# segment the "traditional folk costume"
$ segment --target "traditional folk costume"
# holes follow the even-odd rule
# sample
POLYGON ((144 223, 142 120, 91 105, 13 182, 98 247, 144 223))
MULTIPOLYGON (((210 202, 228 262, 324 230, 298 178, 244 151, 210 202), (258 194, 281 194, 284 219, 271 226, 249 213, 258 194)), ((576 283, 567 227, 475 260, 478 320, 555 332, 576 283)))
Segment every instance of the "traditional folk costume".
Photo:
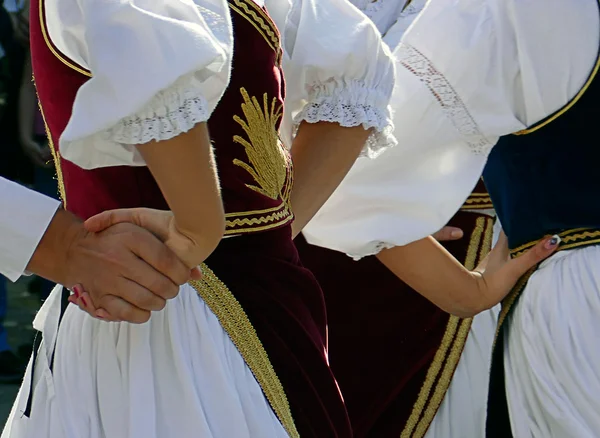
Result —
MULTIPOLYGON (((374 129, 373 147, 391 145, 388 103, 394 81, 393 62, 370 22, 344 0, 275 2, 268 8, 248 0, 153 1, 39 0, 32 2, 31 37, 34 75, 53 148, 64 206, 84 219, 105 210, 128 207, 169 208, 134 145, 173 137, 208 119, 219 171, 227 221, 226 237, 203 266, 203 279, 181 287, 179 295, 142 325, 102 322, 65 303, 63 287, 56 287, 33 323, 44 339, 30 366, 2 438, 34 438, 299 437, 351 437, 346 411, 326 358, 326 321, 322 292, 313 276, 301 264, 291 238, 292 213, 288 202, 293 178, 289 158, 277 138, 284 94, 282 63, 303 83, 293 88, 296 108, 304 107, 311 121, 319 121, 318 112, 327 107, 328 121, 374 129), (340 29, 344 36, 326 45, 331 29, 340 29), (280 46, 282 37, 269 14, 281 22, 285 55, 280 46), (348 121, 342 108, 355 117, 348 121)), ((295 122, 307 119, 300 113, 295 122)))
POLYGON ((336 249, 360 256, 400 242, 393 239, 381 213, 371 216, 370 227, 366 227, 372 191, 378 190, 382 197, 404 188, 407 203, 395 214, 396 228, 421 234, 439 229, 451 209, 457 209, 482 171, 491 151, 484 179, 515 256, 545 235, 559 233, 562 237, 561 251, 540 265, 531 276, 526 276, 513 296, 508 299, 500 318, 502 325, 493 360, 487 435, 500 438, 596 437, 600 428, 600 353, 596 340, 600 327, 600 280, 599 217, 594 201, 598 186, 597 169, 598 147, 582 135, 593 128, 599 83, 597 78, 600 41, 600 14, 598 0, 532 2, 521 0, 457 0, 450 2, 431 0, 404 35, 394 54, 398 60, 396 97, 405 104, 395 106, 399 147, 408 148, 401 159, 380 170, 380 180, 367 182, 352 193, 337 192, 320 213, 314 226, 305 234, 311 243, 321 244, 336 234, 336 249), (349 217, 361 217, 339 230, 335 211, 341 203, 355 208, 344 212, 349 217), (429 201, 419 205, 420 197, 429 201))
MULTIPOLYGON (((491 351, 496 325, 497 309, 470 319, 460 319, 444 312, 401 281, 373 256, 354 261, 344 253, 321 246, 324 241, 318 240, 316 245, 310 245, 301 237, 296 242, 303 264, 314 273, 324 292, 327 306, 330 363, 342 390, 356 437, 481 437, 483 433, 491 351)), ((306 228, 309 241, 320 234, 320 228, 330 213, 337 224, 336 229, 359 241, 375 227, 397 239, 386 242, 405 243, 423 236, 414 235, 403 220, 406 214, 403 209, 417 208, 429 199, 426 193, 412 193, 409 185, 395 185, 397 167, 406 157, 405 147, 414 147, 405 142, 370 162, 361 160, 338 189, 334 198, 335 206, 319 216, 306 228), (415 198, 412 204, 408 196, 415 198)), ((491 248, 494 218, 490 199, 481 180, 460 210, 450 221, 450 225, 462 228, 465 234, 461 240, 446 243, 445 247, 469 268, 473 269, 491 248)), ((395 0, 369 2, 355 0, 355 4, 376 24, 390 46, 394 47, 425 4, 424 0, 414 0, 405 10, 403 2, 395 0)), ((394 121, 401 132, 405 126, 405 121, 400 117, 394 121)), ((329 238, 325 244, 334 246, 336 238, 329 238)), ((391 105, 403 105, 400 98, 391 105)), ((369 250, 356 256, 376 252, 369 250)))

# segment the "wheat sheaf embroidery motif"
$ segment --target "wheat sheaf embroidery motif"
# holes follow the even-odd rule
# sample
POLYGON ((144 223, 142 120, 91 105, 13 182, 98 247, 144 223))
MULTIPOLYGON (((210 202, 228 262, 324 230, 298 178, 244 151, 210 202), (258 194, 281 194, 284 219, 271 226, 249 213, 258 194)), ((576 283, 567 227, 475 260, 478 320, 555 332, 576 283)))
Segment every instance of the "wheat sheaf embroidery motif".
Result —
POLYGON ((257 185, 246 184, 247 187, 270 198, 275 200, 281 197, 287 174, 288 159, 286 153, 280 144, 276 127, 278 121, 282 116, 282 106, 274 97, 270 103, 266 92, 263 96, 262 106, 256 97, 250 98, 245 88, 240 88, 243 99, 242 110, 245 120, 238 116, 234 116, 234 121, 240 125, 246 134, 247 138, 237 135, 233 137, 233 141, 244 146, 249 162, 247 163, 238 159, 234 159, 233 163, 245 169, 253 178, 257 185))

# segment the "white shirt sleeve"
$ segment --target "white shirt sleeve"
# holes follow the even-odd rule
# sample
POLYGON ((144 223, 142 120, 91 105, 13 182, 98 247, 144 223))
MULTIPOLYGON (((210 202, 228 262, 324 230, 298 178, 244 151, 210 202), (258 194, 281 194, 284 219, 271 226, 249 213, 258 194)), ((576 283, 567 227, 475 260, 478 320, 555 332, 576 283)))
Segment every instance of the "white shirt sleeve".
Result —
POLYGON ((79 89, 74 103, 72 116, 60 140, 60 150, 63 157, 84 168, 91 168, 118 165, 144 165, 135 145, 155 141, 167 140, 189 130, 197 123, 207 121, 228 84, 233 46, 231 22, 227 2, 223 0, 110 0, 55 0, 46 2, 46 22, 51 40, 61 52, 90 72, 92 77, 79 89))
POLYGON ((24 272, 33 254, 60 204, 59 202, 0 177, 0 202, 3 206, 0 210, 0 273, 12 281, 16 281, 24 272))
POLYGON ((406 244, 424 237, 442 228, 466 200, 481 174, 489 152, 500 136, 521 130, 558 110, 578 93, 592 70, 599 48, 599 14, 597 0, 583 0, 566 8, 561 0, 548 0, 542 4, 525 0, 430 0, 393 51, 397 61, 397 80, 392 101, 398 146, 386 151, 375 160, 359 159, 339 188, 305 229, 304 234, 310 243, 344 252, 356 258, 374 254, 382 249, 406 244))
POLYGON ((282 132, 285 142, 291 144, 292 133, 301 121, 314 123, 323 121, 337 123, 345 127, 360 126, 374 130, 364 151, 372 157, 378 151, 395 144, 389 103, 394 83, 394 64, 389 49, 382 43, 379 32, 368 18, 346 0, 293 0, 291 5, 284 0, 267 0, 267 7, 282 31, 284 56, 283 63, 286 80, 286 109, 282 132))

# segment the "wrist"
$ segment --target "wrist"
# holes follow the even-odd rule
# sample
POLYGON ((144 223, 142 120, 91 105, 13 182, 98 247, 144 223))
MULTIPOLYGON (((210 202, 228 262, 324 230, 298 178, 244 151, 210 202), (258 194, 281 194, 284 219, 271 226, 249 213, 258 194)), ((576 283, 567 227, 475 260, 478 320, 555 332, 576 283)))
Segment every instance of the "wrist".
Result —
POLYGON ((486 279, 482 272, 478 271, 470 271, 470 275, 476 292, 476 299, 472 300, 469 307, 469 313, 474 316, 490 308, 492 306, 488 304, 487 293, 488 287, 486 279))
POLYGON ((62 284, 68 287, 72 286, 76 281, 71 272, 71 268, 73 257, 73 252, 77 242, 84 236, 86 232, 81 221, 72 214, 60 208, 56 213, 34 253, 28 265, 27 270, 43 277, 49 280, 62 284))

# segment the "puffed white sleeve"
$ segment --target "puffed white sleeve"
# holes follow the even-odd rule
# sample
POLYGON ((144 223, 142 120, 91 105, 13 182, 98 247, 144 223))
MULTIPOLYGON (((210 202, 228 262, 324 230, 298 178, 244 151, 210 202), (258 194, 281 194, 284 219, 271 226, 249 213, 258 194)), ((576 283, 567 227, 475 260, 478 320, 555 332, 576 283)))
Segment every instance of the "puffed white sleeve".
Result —
MULTIPOLYGON (((303 120, 310 123, 323 122, 333 122, 345 127, 362 126, 373 130, 364 152, 373 157, 380 151, 395 144, 389 103, 394 83, 394 65, 389 48, 383 44, 378 30, 368 18, 346 0, 292 0, 291 9, 285 17, 285 24, 278 24, 282 30, 284 56, 283 64, 286 81, 286 114, 282 128, 285 141, 289 143, 296 128, 303 120)), ((270 12, 275 9, 281 9, 286 2, 278 0, 277 5, 268 7, 270 12)))
POLYGON ((135 146, 152 141, 167 140, 191 129, 195 124, 207 121, 228 84, 233 46, 231 22, 226 0, 77 0, 75 7, 68 8, 68 2, 48 2, 47 20, 51 37, 58 47, 80 62, 89 71, 91 78, 79 89, 74 103, 72 115, 60 140, 60 150, 63 157, 84 168, 92 168, 119 165, 145 165, 135 146))
POLYGON ((381 249, 404 245, 429 235, 442 228, 466 200, 482 173, 489 151, 501 135, 523 129, 525 125, 516 117, 513 105, 519 70, 515 40, 511 27, 488 6, 491 2, 476 0, 435 1, 431 0, 394 49, 397 77, 392 101, 398 146, 387 150, 374 160, 359 159, 340 186, 304 230, 307 241, 313 244, 344 252, 356 259, 378 253, 381 249))
POLYGON ((60 202, 0 177, 0 202, 3 207, 0 211, 0 274, 15 282, 25 271, 27 265, 58 208, 60 202))

